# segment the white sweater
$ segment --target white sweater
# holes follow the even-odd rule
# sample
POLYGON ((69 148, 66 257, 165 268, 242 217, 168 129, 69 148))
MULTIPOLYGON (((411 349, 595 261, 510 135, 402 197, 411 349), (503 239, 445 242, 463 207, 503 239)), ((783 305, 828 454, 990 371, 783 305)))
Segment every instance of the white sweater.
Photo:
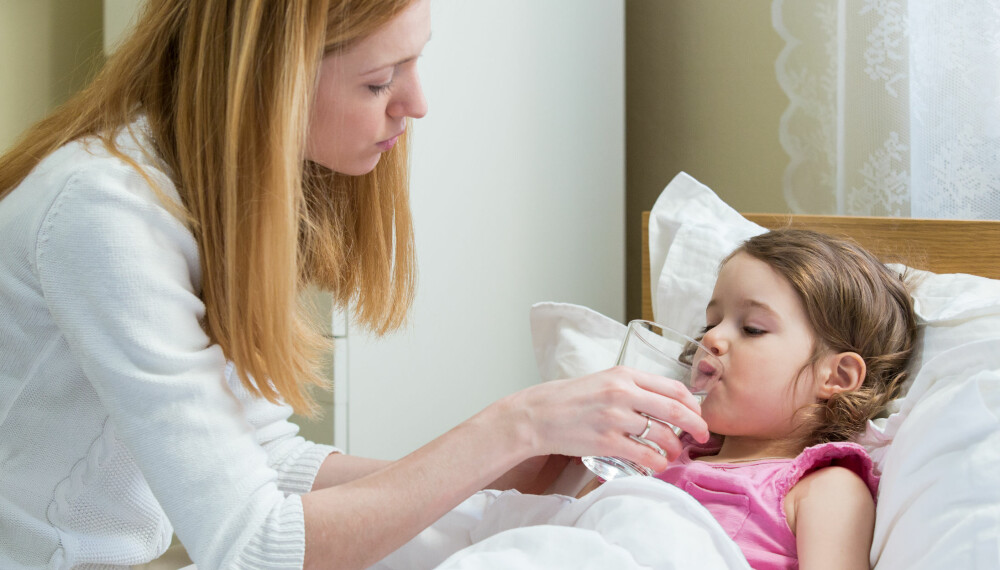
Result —
MULTIPOLYGON (((47 157, 0 205, 0 569, 118 567, 147 562, 163 553, 175 531, 200 570, 220 568, 301 568, 304 552, 304 522, 300 495, 310 489, 321 461, 335 449, 303 440, 288 420, 291 409, 251 397, 233 376, 220 348, 212 344, 198 323, 202 314, 199 255, 194 237, 159 201, 148 184, 126 163, 110 156, 99 142, 69 144, 47 157)), ((176 201, 176 191, 160 166, 143 157, 141 144, 126 133, 119 137, 120 147, 155 177, 176 201)))

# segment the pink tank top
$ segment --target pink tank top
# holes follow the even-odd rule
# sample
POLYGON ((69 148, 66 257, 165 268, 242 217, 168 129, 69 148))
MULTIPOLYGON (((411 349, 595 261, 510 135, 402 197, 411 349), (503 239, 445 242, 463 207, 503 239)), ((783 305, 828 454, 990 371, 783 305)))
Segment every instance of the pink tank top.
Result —
POLYGON ((716 438, 703 445, 685 435, 685 448, 680 457, 656 477, 683 489, 704 505, 741 549, 750 566, 757 570, 798 568, 796 540, 785 518, 783 504, 786 494, 800 479, 815 470, 833 465, 849 468, 865 481, 874 499, 876 495, 879 477, 875 472, 872 460, 861 445, 843 442, 822 444, 807 448, 796 459, 768 459, 744 463, 709 463, 692 459, 717 453, 720 443, 716 438))

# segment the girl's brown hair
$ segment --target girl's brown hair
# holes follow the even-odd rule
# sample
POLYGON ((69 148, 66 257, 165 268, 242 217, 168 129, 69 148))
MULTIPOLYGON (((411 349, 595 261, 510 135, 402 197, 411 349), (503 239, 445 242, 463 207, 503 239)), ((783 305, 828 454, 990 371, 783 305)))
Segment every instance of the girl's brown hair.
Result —
POLYGON ((43 158, 69 141, 88 136, 98 137, 114 155, 131 164, 156 189, 149 175, 114 146, 115 135, 141 117, 146 119, 157 157, 165 163, 182 201, 175 209, 195 235, 201 256, 204 329, 234 363, 245 387, 271 401, 283 399, 299 411, 310 412, 314 407, 306 386, 323 383, 317 369, 318 355, 329 345, 300 308, 300 293, 308 283, 332 291, 338 304, 354 303, 357 321, 382 334, 403 324, 416 286, 408 192, 408 154, 405 134, 369 175, 346 177, 303 159, 309 113, 323 55, 345 49, 377 30, 409 5, 412 0, 148 0, 135 27, 89 86, 26 132, 0 160, 0 199, 14 189, 43 158))
POLYGON ((806 230, 780 229, 750 238, 728 257, 743 252, 766 263, 790 283, 803 303, 817 340, 809 366, 815 363, 824 352, 854 352, 864 358, 867 373, 859 390, 840 393, 805 410, 803 446, 834 441, 846 441, 863 432, 869 419, 876 417, 898 395, 908 375, 908 365, 914 349, 917 328, 915 315, 905 278, 889 269, 868 251, 852 241, 806 230))

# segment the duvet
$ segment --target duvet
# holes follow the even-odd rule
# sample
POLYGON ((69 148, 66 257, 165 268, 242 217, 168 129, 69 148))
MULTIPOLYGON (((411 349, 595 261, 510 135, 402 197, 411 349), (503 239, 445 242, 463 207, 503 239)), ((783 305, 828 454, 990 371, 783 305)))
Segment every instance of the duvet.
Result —
POLYGON ((557 495, 524 495, 514 491, 482 491, 467 500, 401 548, 373 567, 379 570, 408 570, 424 568, 493 570, 518 568, 523 570, 604 568, 625 569, 750 569, 739 549, 705 509, 685 492, 654 478, 632 477, 609 482, 580 499, 557 495))

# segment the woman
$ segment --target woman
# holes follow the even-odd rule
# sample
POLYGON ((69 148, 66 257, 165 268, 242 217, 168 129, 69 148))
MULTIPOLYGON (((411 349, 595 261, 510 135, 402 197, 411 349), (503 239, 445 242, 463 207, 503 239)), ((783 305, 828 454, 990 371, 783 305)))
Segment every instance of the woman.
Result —
MULTIPOLYGON (((308 283, 330 290, 341 305, 351 300, 358 320, 381 334, 401 325, 412 298, 414 266, 406 181, 406 123, 427 113, 415 62, 430 35, 429 0, 150 0, 135 30, 88 88, 29 131, 0 161, 0 318, 5 323, 0 360, 0 529, 0 568, 138 564, 159 556, 175 531, 198 567, 365 567, 382 558, 474 492, 487 486, 543 491, 568 456, 617 454, 662 470, 667 460, 627 437, 647 429, 646 412, 708 439, 694 399, 677 383, 624 368, 538 385, 503 399, 407 457, 391 463, 352 457, 298 438, 287 418, 293 409, 310 411, 307 386, 319 382, 314 362, 324 343, 297 310, 298 292, 308 283)), ((648 436, 674 457, 681 447, 671 431, 656 424, 648 436)))

